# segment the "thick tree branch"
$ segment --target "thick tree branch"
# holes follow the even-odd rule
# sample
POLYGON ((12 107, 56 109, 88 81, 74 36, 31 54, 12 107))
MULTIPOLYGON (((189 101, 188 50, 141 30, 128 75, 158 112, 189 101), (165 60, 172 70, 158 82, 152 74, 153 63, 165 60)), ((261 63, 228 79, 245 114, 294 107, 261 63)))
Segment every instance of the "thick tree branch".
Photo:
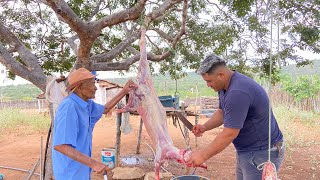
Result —
POLYGON ((46 0, 46 3, 57 15, 62 17, 65 23, 67 23, 71 29, 79 34, 81 38, 81 35, 87 36, 89 36, 85 34, 88 32, 86 27, 88 26, 85 22, 80 19, 73 11, 64 0, 55 1, 53 0, 46 0))
MULTIPOLYGON (((103 71, 122 70, 128 70, 131 65, 140 60, 140 54, 137 54, 133 56, 128 58, 125 60, 120 62, 108 63, 100 63, 100 62, 92 64, 92 68, 98 71, 103 71)), ((155 55, 151 53, 148 53, 147 55, 147 59, 151 61, 158 62, 163 60, 173 54, 169 51, 166 52, 160 55, 155 55)))
POLYGON ((169 35, 161 30, 157 28, 153 28, 150 30, 153 30, 158 33, 161 37, 165 39, 169 42, 172 43, 174 40, 174 38, 173 38, 169 35))
POLYGON ((73 36, 67 39, 67 42, 73 51, 76 56, 78 53, 78 46, 75 42, 75 40, 79 38, 78 35, 74 35, 76 36, 73 36))
POLYGON ((147 25, 152 21, 161 16, 165 14, 165 12, 169 9, 174 5, 178 3, 182 2, 182 0, 166 0, 159 8, 151 12, 147 15, 146 14, 145 23, 147 25))
POLYGON ((45 91, 46 85, 46 76, 44 75, 42 70, 38 70, 36 71, 23 65, 15 60, 7 50, 1 43, 0 46, 0 61, 4 66, 15 74, 33 83, 34 84, 43 91, 45 91))
MULTIPOLYGON (((122 50, 126 48, 127 49, 132 53, 136 55, 134 55, 121 62, 107 63, 102 63, 94 60, 93 69, 102 71, 119 70, 128 70, 130 66, 131 65, 139 60, 140 55, 139 55, 137 50, 136 50, 131 46, 129 45, 132 43, 125 43, 123 42, 122 50)), ((182 21, 180 30, 177 35, 173 38, 172 39, 172 49, 175 49, 177 43, 186 32, 186 23, 187 15, 188 1, 184 0, 183 10, 182 15, 182 21)), ((155 55, 151 53, 148 53, 147 56, 148 60, 156 62, 162 61, 163 60, 174 54, 171 50, 169 50, 160 55, 155 55)), ((171 8, 170 7, 174 4, 169 4, 177 1, 167 1, 158 9, 163 9, 163 7, 171 8)), ((157 17, 161 15, 157 9, 154 15, 152 15, 152 12, 149 17, 157 18, 157 17)), ((146 24, 150 23, 152 18, 150 19, 145 18, 145 24, 146 24)), ((112 60, 116 54, 109 54, 110 60, 112 60)), ((105 58, 100 58, 100 60, 103 59, 105 60, 105 58)), ((103 55, 106 57, 107 53, 103 55)), ((139 36, 140 35, 138 31, 138 38, 139 36)), ((114 51, 117 52, 119 51, 114 51)))
POLYGON ((107 63, 94 63, 92 68, 98 71, 104 71, 121 70, 128 70, 130 66, 131 65, 138 61, 140 58, 140 54, 137 54, 121 62, 107 63))
POLYGON ((32 54, 28 48, 26 48, 24 44, 7 28, 0 22, 0 37, 9 44, 11 45, 16 52, 18 52, 20 57, 27 66, 32 70, 42 72, 42 70, 38 62, 38 58, 33 54, 32 54))
POLYGON ((99 30, 99 31, 106 27, 108 27, 124 22, 129 20, 133 20, 138 19, 143 11, 147 0, 138 0, 138 3, 134 6, 128 9, 126 9, 116 13, 114 13, 102 19, 95 22, 95 28, 99 30))
POLYGON ((133 46, 128 46, 126 49, 131 53, 135 55, 140 53, 139 52, 139 51, 132 47, 133 46))
POLYGON ((112 60, 113 59, 125 49, 132 43, 137 40, 140 36, 140 30, 139 30, 130 35, 127 39, 124 40, 120 43, 117 46, 107 53, 96 55, 91 57, 90 59, 94 62, 107 62, 112 60))

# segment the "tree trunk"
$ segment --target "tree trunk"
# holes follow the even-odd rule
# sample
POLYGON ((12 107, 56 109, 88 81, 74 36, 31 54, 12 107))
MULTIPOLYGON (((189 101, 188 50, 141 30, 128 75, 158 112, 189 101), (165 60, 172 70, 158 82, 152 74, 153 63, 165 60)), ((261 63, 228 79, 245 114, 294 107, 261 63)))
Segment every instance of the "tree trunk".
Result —
POLYGON ((52 180, 53 178, 52 160, 52 141, 54 118, 54 114, 53 105, 51 102, 49 105, 50 111, 51 123, 48 134, 45 152, 45 157, 44 162, 43 179, 46 180, 52 180))

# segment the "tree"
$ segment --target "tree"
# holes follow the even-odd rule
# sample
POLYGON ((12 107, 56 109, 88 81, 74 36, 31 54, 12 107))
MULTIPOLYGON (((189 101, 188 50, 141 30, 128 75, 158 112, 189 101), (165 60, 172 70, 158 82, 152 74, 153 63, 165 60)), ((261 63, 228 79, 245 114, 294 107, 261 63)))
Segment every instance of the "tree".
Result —
MULTIPOLYGON (((259 74, 267 77, 270 55, 273 62, 272 71, 275 73, 290 60, 303 64, 309 62, 295 54, 296 49, 307 49, 320 54, 319 41, 320 37, 319 22, 320 13, 318 0, 298 0, 280 1, 278 11, 276 11, 277 5, 275 1, 249 0, 221 0, 217 1, 209 0, 119 0, 23 0, 2 0, 0 4, 0 63, 4 64, 9 71, 9 76, 18 75, 31 82, 44 91, 46 87, 47 76, 54 72, 64 73, 72 68, 85 67, 91 70, 103 71, 120 70, 128 70, 135 67, 135 62, 139 61, 139 48, 137 44, 139 37, 139 30, 142 25, 147 26, 148 32, 148 59, 153 63, 160 64, 160 72, 169 72, 173 77, 178 78, 184 75, 181 71, 185 68, 196 69, 206 53, 212 52, 230 59, 229 64, 236 69, 247 74, 259 74), (273 26, 279 19, 279 28, 281 32, 279 53, 270 54, 270 29, 271 12, 274 12, 273 26)), ((273 46, 277 43, 273 41, 273 46)))
MULTIPOLYGON (((2 2, 3 11, 0 31, 2 43, 0 47, 1 51, 1 62, 11 71, 15 74, 25 78, 43 90, 45 89, 45 85, 46 75, 53 71, 65 71, 70 69, 74 61, 76 67, 85 67, 91 70, 117 70, 128 69, 128 67, 139 59, 138 51, 130 45, 139 38, 139 30, 138 25, 144 23, 148 26, 155 21, 164 17, 167 10, 180 7, 182 11, 184 24, 181 25, 181 29, 177 30, 176 36, 172 36, 172 47, 174 47, 185 32, 185 23, 187 7, 187 1, 184 1, 185 8, 182 7, 182 0, 171 1, 167 1, 157 4, 146 4, 147 0, 140 0, 135 3, 131 1, 108 1, 107 5, 104 1, 88 2, 81 1, 43 1, 44 5, 38 2, 26 1, 16 3, 9 1, 2 2), (126 59, 121 62, 112 62, 113 59, 126 59), (124 32, 126 33, 126 38, 122 39, 118 38, 117 35, 121 37, 124 32), (125 27, 125 31, 118 31, 119 27, 125 27), (128 56, 129 52, 122 52, 126 50, 132 52, 133 56, 128 56), (149 11, 146 10, 146 6, 154 7, 149 11), (58 18, 64 24, 55 23, 58 18), (26 18, 19 18, 18 14, 28 17, 26 18), (103 47, 106 40, 109 47, 103 47), (91 54, 91 49, 98 54, 91 54), (106 10, 110 10, 110 14, 106 14, 106 10), (74 40, 79 39, 78 45, 74 40), (72 48, 74 55, 70 54, 72 48), (66 47, 66 43, 69 43, 69 47, 66 47), (57 18, 52 17, 54 13, 57 18), (45 24, 42 27, 39 23, 45 24)), ((154 61, 159 61, 164 59, 170 55, 170 51, 165 51, 160 55, 149 54, 149 58, 154 61)))
MULTIPOLYGON (((130 66, 134 68, 134 63, 139 59, 137 41, 139 37, 139 28, 143 23, 147 24, 150 33, 148 37, 150 50, 147 58, 152 62, 160 64, 160 72, 168 72, 173 75, 185 68, 196 69, 205 54, 211 52, 225 56, 233 67, 247 74, 258 73, 262 76, 268 76, 267 68, 270 55, 270 18, 272 10, 274 18, 273 25, 279 20, 280 38, 279 54, 272 54, 274 69, 280 68, 286 65, 289 59, 303 65, 309 62, 294 53, 297 48, 319 53, 320 32, 319 27, 319 0, 279 1, 279 11, 275 1, 255 1, 251 0, 235 1, 220 0, 218 4, 208 0, 194 0, 189 2, 180 0, 134 0, 106 1, 102 0, 88 1, 80 0, 60 1, 48 0, 36 1, 32 0, 22 1, 15 1, 7 0, 1 2, 0 27, 0 62, 5 65, 12 75, 18 75, 30 81, 41 89, 45 89, 46 76, 54 72, 63 73, 75 67, 85 67, 91 70, 128 70, 130 66), (184 3, 186 8, 182 8, 184 3)), ((276 41, 272 44, 275 48, 276 41)))

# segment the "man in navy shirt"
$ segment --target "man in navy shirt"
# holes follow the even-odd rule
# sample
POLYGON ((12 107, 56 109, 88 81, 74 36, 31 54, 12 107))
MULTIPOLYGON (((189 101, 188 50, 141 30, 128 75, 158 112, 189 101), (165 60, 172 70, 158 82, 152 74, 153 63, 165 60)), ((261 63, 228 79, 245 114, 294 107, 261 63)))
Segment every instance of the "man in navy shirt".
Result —
MULTIPOLYGON (((224 128, 208 146, 193 152, 187 163, 197 166, 209 159, 223 150, 232 142, 236 149, 237 155, 236 180, 256 180, 261 179, 263 163, 268 161, 269 113, 269 99, 267 93, 260 85, 250 78, 238 72, 229 70, 224 60, 215 55, 208 55, 201 64, 198 72, 206 82, 208 86, 218 92, 219 98, 219 108, 207 122, 202 125, 195 125, 193 131, 196 136, 200 136, 206 131, 216 128, 223 124, 224 128)), ((270 152, 271 162, 273 162, 278 170, 283 160, 284 154, 283 136, 279 128, 273 113, 271 111, 271 147, 270 152)))
POLYGON ((54 178, 57 180, 89 180, 92 168, 96 173, 102 173, 109 168, 104 164, 91 158, 92 142, 92 133, 96 122, 100 119, 102 115, 107 113, 131 90, 137 87, 130 79, 126 84, 122 90, 109 102, 104 106, 96 103, 92 100, 95 96, 96 89, 94 76, 86 68, 81 68, 70 73, 68 77, 68 85, 67 89, 71 94, 62 101, 57 110, 54 125, 52 157, 54 178))

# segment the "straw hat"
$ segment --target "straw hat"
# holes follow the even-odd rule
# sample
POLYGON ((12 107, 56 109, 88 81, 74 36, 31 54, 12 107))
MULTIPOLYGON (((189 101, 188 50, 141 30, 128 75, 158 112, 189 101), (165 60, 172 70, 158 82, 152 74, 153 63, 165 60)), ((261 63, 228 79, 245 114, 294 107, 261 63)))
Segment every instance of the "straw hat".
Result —
POLYGON ((67 79, 68 81, 68 85, 66 89, 67 91, 71 91, 72 90, 77 86, 84 82, 84 81, 95 77, 96 75, 91 74, 87 69, 83 68, 79 68, 79 69, 73 71, 69 74, 67 79))

